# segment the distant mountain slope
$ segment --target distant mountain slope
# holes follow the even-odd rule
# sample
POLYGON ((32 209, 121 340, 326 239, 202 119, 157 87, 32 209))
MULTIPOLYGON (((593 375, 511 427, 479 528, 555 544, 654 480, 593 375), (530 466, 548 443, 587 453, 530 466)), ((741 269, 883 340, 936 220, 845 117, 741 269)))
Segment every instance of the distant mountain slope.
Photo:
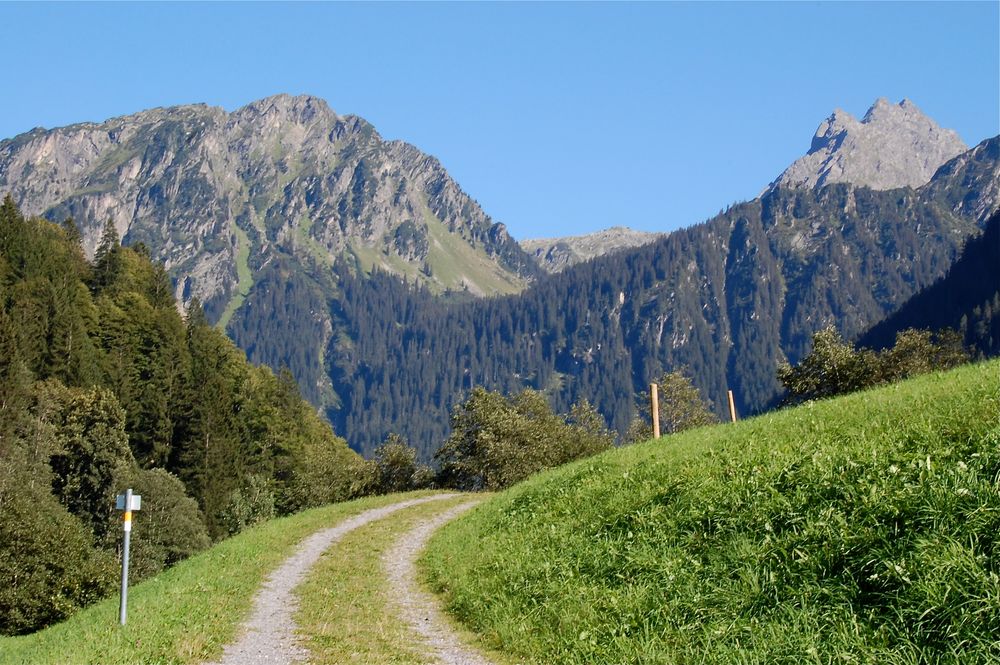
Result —
POLYGON ((451 179, 436 159, 403 142, 383 140, 369 123, 356 116, 338 116, 320 98, 277 95, 230 112, 202 105, 155 109, 98 123, 86 123, 50 130, 38 129, 0 143, 0 192, 9 192, 26 213, 58 220, 71 215, 80 226, 87 251, 92 253, 104 222, 110 217, 127 244, 143 241, 177 278, 180 298, 199 297, 211 319, 230 319, 252 287, 256 274, 274 258, 278 246, 285 253, 322 264, 347 254, 366 272, 374 267, 405 275, 436 290, 453 289, 479 295, 519 291, 538 270, 530 257, 451 179))
POLYGON ((665 234, 638 231, 624 227, 618 226, 605 230, 589 234, 559 238, 522 240, 520 245, 535 258, 543 269, 550 273, 559 272, 572 265, 622 249, 640 246, 654 241, 665 234))
POLYGON ((817 190, 778 187, 761 198, 734 206, 708 222, 675 232, 648 245, 588 261, 541 280, 517 296, 447 305, 392 278, 356 279, 346 268, 337 274, 344 293, 332 303, 339 331, 327 354, 331 383, 342 403, 327 413, 356 448, 369 453, 391 430, 406 435, 428 457, 447 434, 449 410, 473 384, 507 392, 527 387, 546 390, 560 412, 582 397, 599 408, 614 429, 625 430, 635 411, 634 395, 664 371, 684 367, 719 413, 724 413, 726 389, 734 390, 739 413, 746 414, 769 406, 779 389, 774 370, 781 359, 797 362, 808 349, 812 333, 833 323, 848 337, 855 336, 945 273, 967 238, 979 229, 975 217, 965 215, 996 195, 969 186, 993 181, 999 167, 989 140, 976 149, 982 160, 964 155, 924 187, 879 191, 840 182, 817 190))
POLYGON ((1000 355, 1000 212, 994 212, 981 235, 971 238, 966 245, 960 257, 940 280, 913 296, 896 311, 860 337, 858 343, 866 347, 883 348, 892 344, 897 332, 908 328, 931 329, 952 328, 964 332, 966 342, 984 356, 989 357, 1000 355))
POLYGON ((876 101, 860 122, 839 108, 819 126, 807 154, 795 162, 778 177, 772 186, 816 188, 835 183, 844 182, 884 190, 906 186, 917 187, 926 184, 941 165, 968 149, 954 131, 942 129, 907 99, 895 106, 883 98, 876 101))
POLYGON ((970 150, 957 156, 940 167, 934 178, 928 185, 928 192, 931 197, 955 213, 975 220, 983 228, 988 218, 1000 207, 1000 170, 996 166, 1000 159, 1000 136, 982 142, 970 150))
POLYGON ((616 429, 626 428, 634 412, 634 394, 662 371, 686 367, 705 396, 721 410, 726 389, 733 389, 741 414, 765 407, 776 393, 775 365, 782 359, 796 360, 807 351, 811 333, 832 322, 852 338, 945 273, 963 245, 998 203, 998 139, 992 139, 940 166, 926 185, 878 191, 849 181, 809 187, 776 184, 758 199, 734 206, 713 219, 639 247, 611 253, 544 277, 535 262, 452 181, 435 160, 400 142, 385 142, 361 118, 337 116, 320 100, 278 96, 230 113, 201 106, 154 110, 97 125, 34 132, 0 143, 0 188, 7 188, 28 208, 58 219, 70 213, 83 222, 86 241, 93 248, 94 226, 110 216, 121 224, 128 242, 144 241, 168 266, 182 296, 203 298, 210 319, 228 324, 225 329, 253 362, 291 369, 306 397, 325 412, 356 449, 369 452, 391 431, 409 437, 426 459, 445 437, 450 409, 473 384, 508 392, 527 386, 547 391, 559 412, 581 397, 594 403, 616 429), (517 295, 474 300, 469 294, 515 292, 531 281, 531 287, 517 295))

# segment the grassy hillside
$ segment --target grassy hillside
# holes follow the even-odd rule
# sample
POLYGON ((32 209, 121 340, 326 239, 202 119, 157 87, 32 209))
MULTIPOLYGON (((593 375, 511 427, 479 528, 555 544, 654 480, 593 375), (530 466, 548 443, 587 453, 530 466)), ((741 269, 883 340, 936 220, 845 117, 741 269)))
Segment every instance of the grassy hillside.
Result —
POLYGON ((47 664, 71 665, 76 663, 129 664, 199 663, 220 655, 223 645, 233 638, 239 624, 249 612, 253 596, 269 572, 291 553, 300 540, 313 532, 368 509, 401 500, 399 494, 325 506, 269 522, 246 531, 130 589, 128 622, 125 627, 118 626, 118 597, 109 598, 77 613, 64 622, 33 634, 19 637, 0 637, 0 664, 42 665, 47 664))
POLYGON ((439 532, 422 560, 433 583, 445 592, 453 613, 497 647, 537 663, 838 663, 997 662, 1000 647, 1000 362, 990 362, 729 425, 706 428, 603 454, 539 476, 512 489, 439 532))

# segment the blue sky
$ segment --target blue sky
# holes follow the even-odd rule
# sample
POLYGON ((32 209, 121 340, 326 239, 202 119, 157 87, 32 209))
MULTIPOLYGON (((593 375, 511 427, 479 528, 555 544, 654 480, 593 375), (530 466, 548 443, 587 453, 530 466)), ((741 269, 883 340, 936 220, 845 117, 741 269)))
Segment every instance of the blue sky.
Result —
POLYGON ((944 127, 955 129, 970 146, 1000 132, 1000 3, 771 3, 430 3, 0 4, 4 96, 0 108, 0 137, 8 138, 31 128, 101 120, 155 106, 202 102, 230 109, 278 92, 322 96, 338 113, 363 115, 387 138, 405 140, 438 157, 457 181, 518 239, 588 232, 619 224, 647 230, 668 230, 699 222, 731 203, 753 197, 807 148, 818 124, 837 106, 860 117, 877 97, 909 98, 944 127))

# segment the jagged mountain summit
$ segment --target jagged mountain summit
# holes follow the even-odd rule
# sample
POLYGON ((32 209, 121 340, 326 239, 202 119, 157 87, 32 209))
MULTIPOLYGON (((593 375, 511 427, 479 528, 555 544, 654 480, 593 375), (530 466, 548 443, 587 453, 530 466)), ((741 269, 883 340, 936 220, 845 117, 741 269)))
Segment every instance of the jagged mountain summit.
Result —
POLYGON ((376 268, 403 275, 436 291, 451 289, 479 295, 519 291, 538 270, 530 256, 456 184, 437 160, 405 142, 383 140, 371 124, 358 116, 338 115, 323 100, 308 96, 276 95, 232 111, 200 105, 154 109, 97 123, 85 123, 49 130, 39 128, 0 143, 0 191, 10 193, 25 213, 57 220, 72 216, 82 231, 85 249, 92 254, 106 219, 112 219, 125 243, 144 242, 177 280, 180 299, 198 296, 211 318, 229 320, 251 288, 257 272, 275 257, 275 248, 321 266, 346 256, 366 272, 376 268))
POLYGON ((664 233, 638 231, 622 226, 617 226, 597 232, 583 235, 557 238, 523 240, 520 245, 530 253, 544 270, 549 273, 558 273, 571 266, 614 251, 642 246, 663 237, 664 233))
POLYGON ((848 113, 838 109, 819 125, 808 153, 790 166, 770 185, 770 190, 778 186, 817 189, 829 184, 844 182, 877 190, 885 190, 907 186, 915 188, 927 183, 940 166, 969 149, 956 132, 940 127, 907 98, 894 105, 884 98, 879 98, 860 121, 848 113))

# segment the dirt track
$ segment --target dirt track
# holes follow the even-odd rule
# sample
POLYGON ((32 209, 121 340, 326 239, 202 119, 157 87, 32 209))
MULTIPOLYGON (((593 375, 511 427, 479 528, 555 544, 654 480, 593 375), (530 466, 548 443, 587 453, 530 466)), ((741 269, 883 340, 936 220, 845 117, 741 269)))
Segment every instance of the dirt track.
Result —
POLYGON ((479 503, 478 499, 460 504, 422 522, 405 534, 384 554, 382 562, 393 596, 394 603, 402 619, 421 639, 435 657, 437 662, 443 665, 491 665, 484 657, 461 643, 442 614, 434 597, 422 589, 416 581, 417 575, 415 565, 416 559, 430 537, 437 529, 479 503))
MULTIPOLYGON (((363 512, 330 528, 322 530, 306 538, 289 558, 271 574, 255 597, 251 614, 241 627, 238 639, 225 647, 223 657, 213 665, 281 665, 307 661, 308 655, 304 649, 296 644, 293 616, 297 608, 297 600, 293 591, 327 548, 350 532, 374 521, 411 506, 455 497, 455 494, 440 494, 401 502, 363 512)), ((439 517, 433 518, 437 527, 444 523, 439 517)), ((445 662, 464 663, 480 663, 485 661, 456 661, 445 662)), ((458 515, 457 508, 444 513, 458 515)), ((462 504, 459 508, 469 508, 472 504, 462 504)), ((431 534, 428 530, 424 540, 431 534)))

